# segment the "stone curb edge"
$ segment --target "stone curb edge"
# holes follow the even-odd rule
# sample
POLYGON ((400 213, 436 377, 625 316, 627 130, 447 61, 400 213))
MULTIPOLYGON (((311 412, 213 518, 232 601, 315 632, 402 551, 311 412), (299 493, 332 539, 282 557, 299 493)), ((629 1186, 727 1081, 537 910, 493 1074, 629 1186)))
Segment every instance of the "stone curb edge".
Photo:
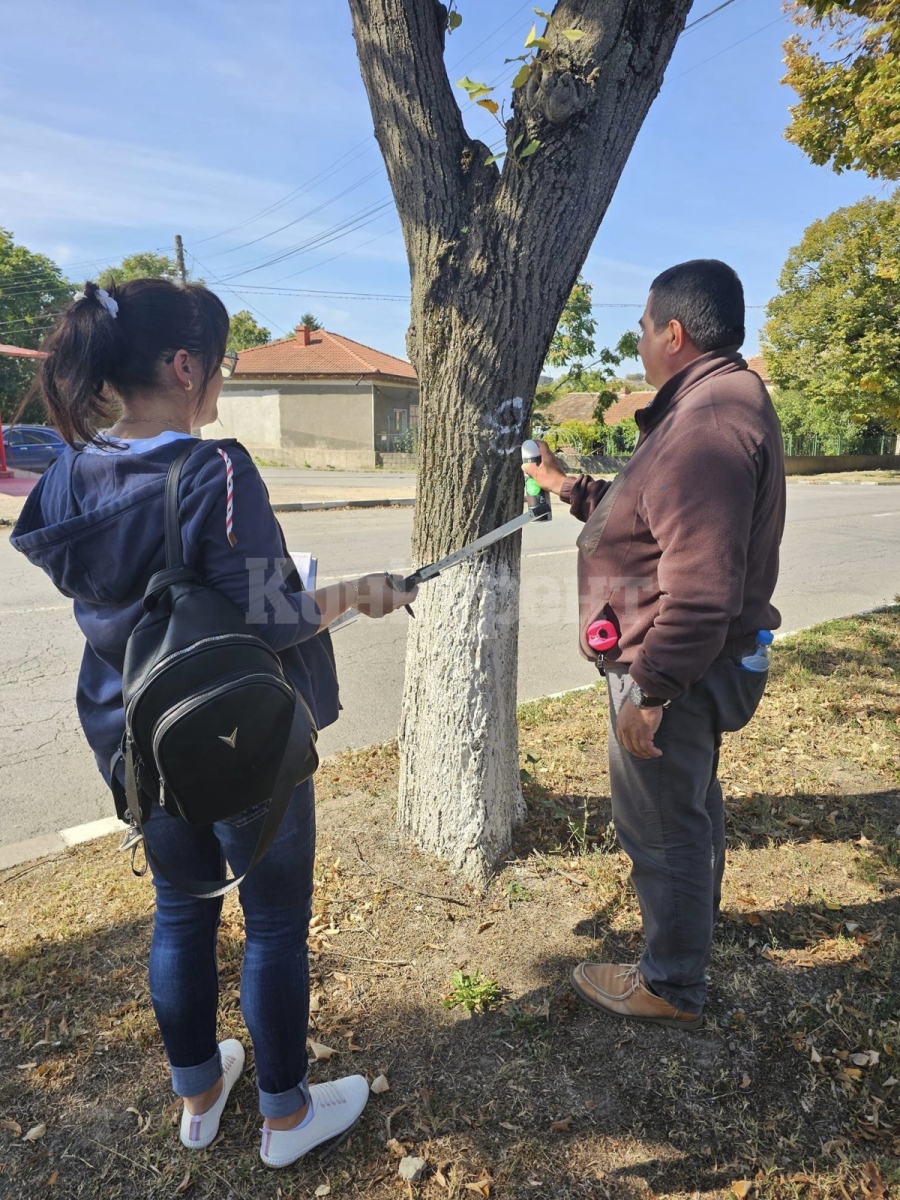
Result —
POLYGON ((275 503, 271 505, 274 512, 304 512, 364 508, 397 507, 411 507, 415 505, 415 499, 407 498, 372 499, 340 501, 294 502, 275 503))

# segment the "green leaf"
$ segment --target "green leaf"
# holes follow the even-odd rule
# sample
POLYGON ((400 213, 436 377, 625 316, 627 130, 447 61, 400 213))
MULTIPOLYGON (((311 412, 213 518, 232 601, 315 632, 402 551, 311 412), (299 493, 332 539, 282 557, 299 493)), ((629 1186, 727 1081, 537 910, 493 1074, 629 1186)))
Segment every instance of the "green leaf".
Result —
POLYGON ((454 11, 449 13, 448 18, 448 27, 451 32, 461 26, 463 20, 461 15, 457 12, 454 11))
POLYGON ((538 39, 536 24, 533 24, 530 32, 524 44, 526 48, 530 47, 536 43, 538 39))
POLYGON ((519 61, 524 62, 529 62, 530 60, 528 55, 522 55, 504 59, 504 64, 506 64, 519 61))
POLYGON ((585 31, 573 28, 571 29, 566 29, 562 30, 562 35, 570 41, 572 42, 576 42, 582 39, 585 35, 585 31))
POLYGON ((487 110, 493 114, 496 114, 499 110, 499 106, 496 101, 489 99, 482 99, 477 101, 477 105, 487 110))
POLYGON ((524 134, 520 134, 514 141, 512 147, 513 151, 517 150, 524 138, 524 134))
POLYGON ((535 8, 533 10, 536 14, 538 16, 549 22, 552 20, 552 15, 539 9, 535 8))
POLYGON ((522 150, 519 156, 520 159, 524 159, 529 157, 535 153, 540 148, 541 144, 540 140, 534 139, 522 150))
POLYGON ((494 164, 505 158, 507 152, 502 152, 490 156, 486 159, 484 164, 485 166, 494 164))
POLYGON ((512 81, 512 87, 514 90, 522 87, 528 80, 530 73, 530 64, 524 64, 517 72, 512 81))
POLYGON ((474 100, 483 95, 488 95, 493 89, 484 83, 473 81, 465 76, 455 84, 464 89, 468 93, 470 100, 474 100))
POLYGON ((539 37, 534 39, 534 45, 541 49, 550 49, 550 41, 545 37, 539 37))

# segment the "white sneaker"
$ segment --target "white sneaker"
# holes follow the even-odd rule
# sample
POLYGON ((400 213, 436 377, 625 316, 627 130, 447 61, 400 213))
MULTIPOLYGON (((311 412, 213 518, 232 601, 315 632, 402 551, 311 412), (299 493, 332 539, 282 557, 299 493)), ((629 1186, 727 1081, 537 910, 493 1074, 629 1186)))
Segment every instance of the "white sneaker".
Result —
POLYGON ((301 1128, 285 1131, 263 1128, 260 1155, 264 1164, 271 1167, 285 1167, 296 1161, 317 1146, 336 1137, 347 1130, 356 1122, 366 1105, 369 1095, 369 1086, 365 1078, 359 1075, 352 1075, 335 1081, 311 1086, 310 1091, 313 1118, 301 1128))
POLYGON ((203 1114, 192 1115, 185 1109, 182 1115, 180 1131, 180 1140, 185 1147, 194 1150, 200 1150, 210 1145, 217 1135, 221 1116, 231 1090, 242 1073, 245 1059, 245 1053, 241 1043, 234 1039, 228 1039, 219 1044, 219 1049, 221 1054, 223 1075, 223 1085, 221 1094, 213 1106, 203 1114))

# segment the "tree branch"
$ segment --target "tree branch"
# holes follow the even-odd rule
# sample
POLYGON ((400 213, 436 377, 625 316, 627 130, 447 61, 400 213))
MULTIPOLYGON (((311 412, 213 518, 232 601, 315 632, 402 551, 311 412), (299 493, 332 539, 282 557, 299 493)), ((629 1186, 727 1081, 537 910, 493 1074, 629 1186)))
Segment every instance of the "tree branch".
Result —
MULTIPOLYGON (((472 185, 476 164, 443 60, 446 8, 435 0, 349 0, 357 51, 374 121, 375 134, 384 158, 407 243, 413 273, 421 266, 420 256, 423 252, 432 260, 440 256, 442 243, 455 239, 464 220, 465 197, 472 185)), ((485 180, 495 183, 494 173, 483 172, 485 180)))

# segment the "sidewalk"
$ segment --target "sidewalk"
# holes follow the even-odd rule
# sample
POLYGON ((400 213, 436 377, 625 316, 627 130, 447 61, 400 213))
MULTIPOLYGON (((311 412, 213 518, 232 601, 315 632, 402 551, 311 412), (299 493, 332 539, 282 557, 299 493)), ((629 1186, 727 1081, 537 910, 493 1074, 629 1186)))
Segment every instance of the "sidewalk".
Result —
MULTIPOLYGON (((311 511, 321 508, 385 506, 397 503, 407 506, 414 502, 416 481, 413 473, 386 473, 383 479, 371 480, 367 475, 359 482, 351 472, 336 473, 324 483, 319 479, 307 483, 302 481, 279 482, 272 479, 273 471, 266 470, 267 483, 273 508, 278 512, 311 511)), ((13 479, 0 480, 0 526, 9 526, 15 523, 23 507, 27 496, 39 477, 19 470, 13 479)))
POLYGON ((26 498, 39 477, 33 473, 16 470, 12 472, 13 477, 0 479, 0 525, 14 522, 20 513, 26 498))

